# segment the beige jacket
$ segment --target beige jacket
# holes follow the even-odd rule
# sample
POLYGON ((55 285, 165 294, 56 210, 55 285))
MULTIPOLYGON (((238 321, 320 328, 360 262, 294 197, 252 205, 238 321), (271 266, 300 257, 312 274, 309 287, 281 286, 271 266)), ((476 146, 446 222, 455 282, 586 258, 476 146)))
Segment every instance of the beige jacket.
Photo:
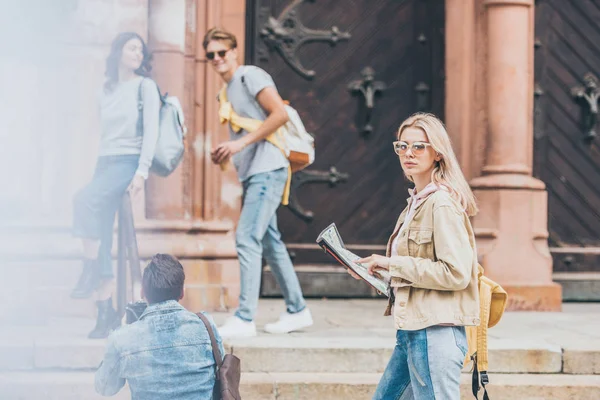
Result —
POLYGON ((478 264, 474 234, 468 217, 457 202, 453 200, 447 191, 439 190, 428 197, 416 210, 413 218, 398 240, 397 256, 390 257, 392 243, 403 223, 410 205, 401 213, 393 233, 387 244, 387 255, 390 259, 391 286, 397 288, 395 296, 391 296, 385 315, 390 315, 393 307, 394 320, 396 329, 409 330, 416 330, 440 324, 447 324, 465 326, 479 324, 479 299, 477 281, 478 264))

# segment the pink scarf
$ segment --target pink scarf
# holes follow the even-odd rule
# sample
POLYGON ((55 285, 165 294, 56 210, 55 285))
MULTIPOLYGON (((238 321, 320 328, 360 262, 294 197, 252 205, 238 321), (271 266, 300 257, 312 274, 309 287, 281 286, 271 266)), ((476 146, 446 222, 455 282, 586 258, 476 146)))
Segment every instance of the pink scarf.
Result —
POLYGON ((391 251, 392 256, 397 256, 397 247, 399 238, 401 234, 409 225, 412 219, 417 208, 432 194, 439 190, 443 190, 448 191, 446 187, 442 185, 438 185, 432 182, 431 182, 420 192, 416 194, 416 188, 410 189, 408 191, 411 197, 408 199, 409 205, 409 209, 406 215, 404 222, 401 227, 392 244, 391 251))

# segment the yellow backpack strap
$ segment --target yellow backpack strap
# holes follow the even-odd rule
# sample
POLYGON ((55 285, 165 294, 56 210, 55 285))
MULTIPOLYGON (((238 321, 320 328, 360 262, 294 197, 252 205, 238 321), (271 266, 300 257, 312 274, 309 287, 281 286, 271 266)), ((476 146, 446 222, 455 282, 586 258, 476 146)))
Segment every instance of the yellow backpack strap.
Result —
POLYGON ((288 167, 288 176, 284 190, 282 197, 282 201, 281 204, 285 206, 289 205, 289 200, 291 188, 292 173, 292 169, 290 164, 288 167))
MULTIPOLYGON (((279 128, 278 130, 270 135, 265 139, 279 149, 283 154, 287 158, 284 147, 284 139, 283 134, 279 128)), ((289 203, 289 199, 291 188, 292 173, 291 162, 288 167, 288 176, 282 197, 282 205, 287 206, 289 203)))
POLYGON ((489 378, 487 374, 488 366, 488 324, 490 316, 490 312, 492 296, 492 288, 488 283, 480 278, 479 290, 480 300, 480 317, 481 321, 479 325, 476 329, 477 340, 476 345, 476 351, 473 358, 472 392, 477 399, 477 394, 481 387, 483 387, 484 393, 483 400, 489 400, 486 387, 489 382, 489 378))
POLYGON ((221 104, 224 102, 228 102, 227 93, 227 86, 225 83, 221 89, 218 96, 219 102, 221 104))
POLYGON ((222 124, 229 122, 232 128, 236 133, 243 129, 249 132, 255 131, 262 123, 262 121, 239 116, 233 109, 232 105, 227 100, 226 90, 227 86, 224 86, 219 93, 219 119, 222 124))
MULTIPOLYGON (((218 98, 219 100, 219 118, 221 125, 228 122, 236 133, 243 129, 248 132, 252 132, 256 130, 261 126, 262 122, 258 120, 239 116, 234 110, 230 102, 228 102, 226 90, 228 85, 224 85, 220 91, 218 98)), ((276 146, 283 154, 286 159, 288 159, 284 149, 282 133, 278 130, 267 137, 266 140, 276 146)), ((292 171, 291 164, 288 168, 288 176, 282 197, 282 205, 288 205, 291 188, 292 171)))
POLYGON ((468 350, 464 360, 463 367, 465 368, 472 362, 477 351, 477 326, 466 326, 466 334, 467 338, 468 350))

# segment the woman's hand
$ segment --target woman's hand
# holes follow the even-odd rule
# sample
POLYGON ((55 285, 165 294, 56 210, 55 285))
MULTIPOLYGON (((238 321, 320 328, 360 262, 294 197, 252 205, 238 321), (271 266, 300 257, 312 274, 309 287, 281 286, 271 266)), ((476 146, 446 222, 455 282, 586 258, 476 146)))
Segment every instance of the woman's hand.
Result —
POLYGON ((351 270, 352 269, 347 268, 347 272, 355 279, 358 280, 362 279, 361 278, 358 274, 351 270))
POLYGON ((143 188, 145 180, 144 177, 136 173, 128 188, 129 193, 132 197, 136 195, 143 188))
POLYGON ((365 266, 366 266, 370 275, 380 277, 377 271, 389 271, 390 262, 390 258, 384 256, 372 254, 371 256, 354 261, 365 266))

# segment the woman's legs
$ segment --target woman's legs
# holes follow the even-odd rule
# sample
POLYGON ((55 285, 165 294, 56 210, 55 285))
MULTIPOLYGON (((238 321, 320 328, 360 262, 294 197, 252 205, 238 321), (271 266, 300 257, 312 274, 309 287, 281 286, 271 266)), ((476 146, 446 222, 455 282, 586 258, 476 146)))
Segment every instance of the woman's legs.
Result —
POLYGON ((96 259, 100 245, 100 243, 101 243, 99 239, 91 239, 83 238, 82 241, 83 253, 85 258, 90 259, 96 259))
POLYGON ((467 341, 464 327, 444 326, 433 326, 422 330, 414 331, 406 331, 408 342, 408 362, 411 385, 415 400, 460 400, 460 377, 464 359, 467 349, 467 341))
POLYGON ((100 159, 97 164, 93 179, 89 184, 77 193, 74 199, 73 215, 74 229, 74 235, 80 237, 82 242, 83 256, 83 263, 81 275, 76 285, 71 294, 71 298, 89 298, 100 283, 99 270, 97 264, 98 253, 101 243, 101 237, 100 233, 101 219, 100 217, 102 205, 98 198, 97 193, 100 189, 99 180, 104 169, 104 163, 100 159))
POLYGON ((399 330, 396 333, 397 342, 390 360, 384 372, 373 396, 373 400, 407 400, 412 398, 412 391, 410 385, 410 378, 407 360, 406 336, 406 332, 399 330))
POLYGON ((122 199, 127 187, 123 181, 120 185, 119 190, 115 195, 113 199, 107 203, 102 213, 100 228, 101 238, 97 252, 97 262, 100 280, 100 283, 96 291, 96 300, 106 300, 111 296, 114 285, 114 275, 112 254, 115 218, 122 202, 122 199))
POLYGON ((101 284, 97 264, 98 253, 101 244, 101 240, 97 239, 82 238, 83 258, 84 256, 82 272, 78 281, 71 294, 71 298, 86 298, 90 297, 93 291, 101 284))
POLYGON ((126 190, 132 180, 138 165, 138 156, 122 156, 100 157, 92 181, 76 195, 74 207, 74 234, 82 238, 84 254, 84 269, 79 282, 73 293, 73 297, 84 298, 90 297, 95 290, 97 295, 98 315, 95 329, 90 333, 90 337, 95 338, 106 337, 115 324, 116 314, 113 309, 111 295, 114 284, 111 252, 113 240, 114 220, 126 190))
POLYGON ((467 351, 467 341, 464 327, 446 326, 434 326, 425 329, 414 331, 404 331, 398 330, 396 334, 397 342, 393 354, 377 387, 373 400, 460 400, 460 377, 464 359, 467 351))

